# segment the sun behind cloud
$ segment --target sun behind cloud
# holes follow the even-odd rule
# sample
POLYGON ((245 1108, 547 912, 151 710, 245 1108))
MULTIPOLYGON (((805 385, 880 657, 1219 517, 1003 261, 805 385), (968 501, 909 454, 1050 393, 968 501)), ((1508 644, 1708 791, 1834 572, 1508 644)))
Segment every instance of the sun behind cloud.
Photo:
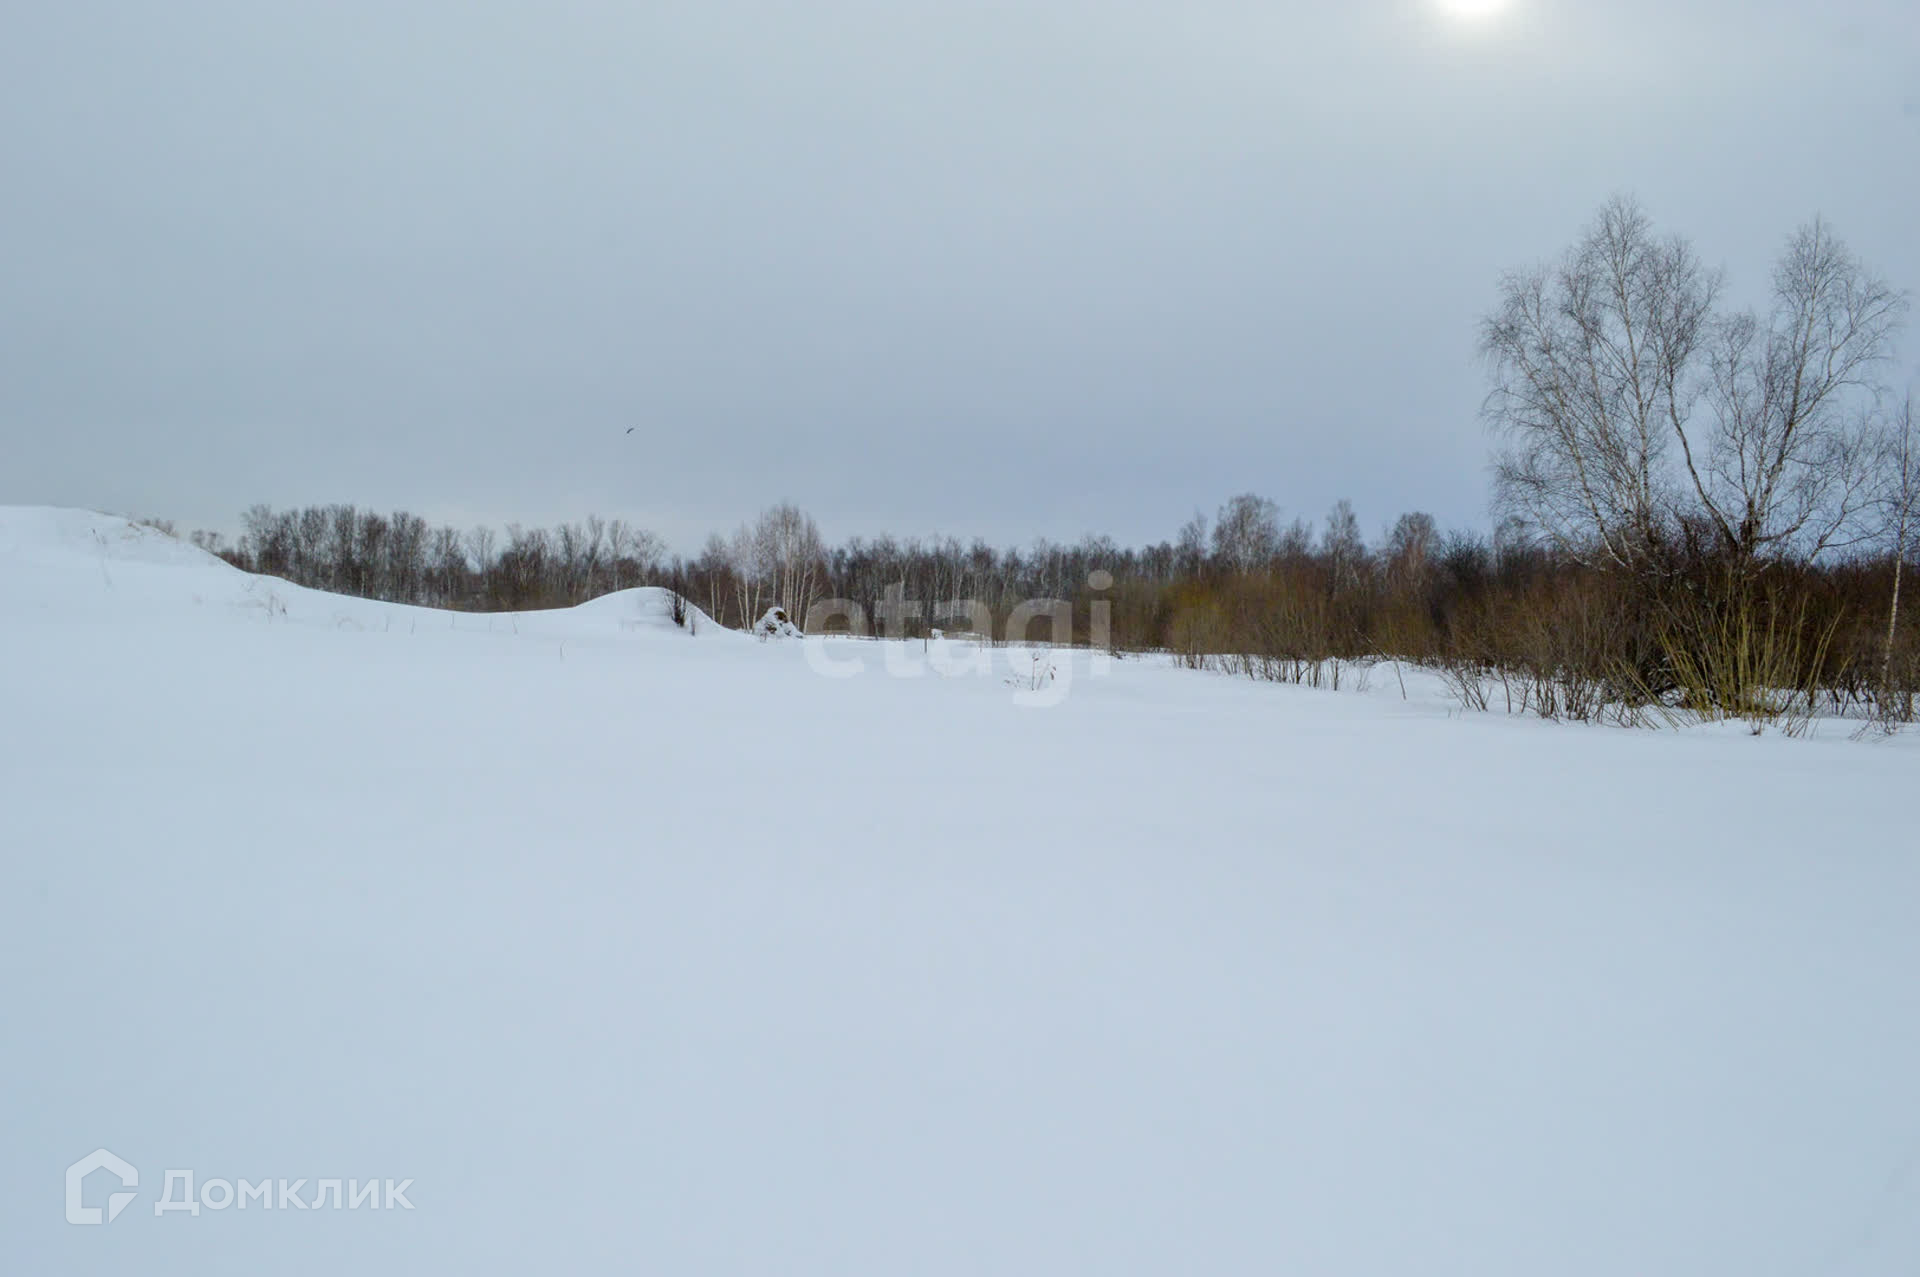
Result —
POLYGON ((1510 0, 1435 0, 1441 12, 1452 18, 1462 21, 1484 21, 1494 18, 1510 7, 1510 0))

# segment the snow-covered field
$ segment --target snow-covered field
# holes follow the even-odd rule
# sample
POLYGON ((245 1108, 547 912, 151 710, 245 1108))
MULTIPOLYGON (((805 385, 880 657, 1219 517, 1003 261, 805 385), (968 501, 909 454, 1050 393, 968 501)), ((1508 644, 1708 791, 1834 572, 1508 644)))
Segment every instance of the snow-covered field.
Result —
MULTIPOLYGON (((828 678, 804 645, 671 628, 655 592, 626 592, 573 611, 486 619, 346 600, 244 575, 162 536, 86 512, 1 509, 0 546, 0 1273, 84 1273, 1213 1274, 1829 1277, 1920 1272, 1920 748, 1893 743, 1571 726, 1450 713, 1431 682, 1377 671, 1365 695, 1260 685, 1129 659, 1098 675, 1078 653, 1051 708, 1016 705, 1005 651, 987 676, 889 675, 884 644, 840 641, 823 656, 865 672, 828 678), (65 1221, 65 1170, 99 1147, 137 1168, 136 1196, 110 1224, 65 1221), (206 1180, 297 1182, 290 1202, 155 1213, 172 1169, 206 1180), (403 1181, 412 1210, 350 1205, 364 1180, 403 1181)), ((83 1180, 82 1206, 103 1207, 122 1184, 108 1169, 83 1180)))

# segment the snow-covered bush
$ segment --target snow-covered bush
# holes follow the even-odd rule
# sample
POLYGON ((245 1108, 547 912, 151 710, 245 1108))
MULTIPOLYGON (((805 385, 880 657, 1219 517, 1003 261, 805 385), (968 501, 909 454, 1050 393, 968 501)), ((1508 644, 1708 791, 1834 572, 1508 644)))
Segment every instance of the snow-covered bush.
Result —
POLYGON ((802 638, 802 632, 792 621, 784 608, 770 607, 753 627, 753 633, 763 640, 773 638, 802 638))

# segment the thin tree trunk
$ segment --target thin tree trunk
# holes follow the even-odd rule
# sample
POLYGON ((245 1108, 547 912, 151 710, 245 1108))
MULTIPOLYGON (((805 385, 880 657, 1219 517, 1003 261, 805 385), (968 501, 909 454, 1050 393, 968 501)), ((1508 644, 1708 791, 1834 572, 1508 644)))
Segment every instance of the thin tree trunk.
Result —
MULTIPOLYGON (((1892 667, 1899 610, 1906 537, 1906 522, 1903 516, 1896 543, 1893 581, 1887 631, 1883 655, 1882 696, 1888 700, 1888 713, 1892 714, 1892 667)), ((1904 718, 1911 716, 1908 707, 1903 707, 1899 717, 1904 718)))
POLYGON ((1889 716, 1907 720, 1913 716, 1910 696, 1905 698, 1896 715, 1890 702, 1893 693, 1892 673, 1904 562, 1914 503, 1914 468, 1912 452, 1913 437, 1911 403, 1910 397, 1902 421, 1897 521, 1894 549, 1894 570, 1887 633, 1883 655, 1882 694, 1889 716))

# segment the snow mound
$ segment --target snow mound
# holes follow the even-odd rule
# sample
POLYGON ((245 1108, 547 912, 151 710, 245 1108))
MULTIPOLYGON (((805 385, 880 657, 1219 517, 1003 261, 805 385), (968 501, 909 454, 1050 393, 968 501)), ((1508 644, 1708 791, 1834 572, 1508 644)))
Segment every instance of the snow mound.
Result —
POLYGON ((231 565, 178 537, 119 516, 74 508, 0 506, 0 564, 57 564, 77 558, 115 563, 136 563, 235 572, 231 565))
POLYGON ((753 634, 760 639, 778 638, 782 639, 803 637, 802 632, 791 620, 786 610, 778 606, 768 608, 754 627, 753 634))
POLYGON ((638 587, 616 591, 571 608, 519 614, 521 625, 551 621, 563 626, 570 622, 591 621, 611 621, 620 632, 705 637, 732 634, 694 604, 665 587, 638 587))
POLYGON ((136 614, 155 615, 214 602, 256 607, 261 593, 251 576, 183 540, 122 517, 78 509, 0 506, 0 587, 16 614, 93 620, 124 619, 136 614))

